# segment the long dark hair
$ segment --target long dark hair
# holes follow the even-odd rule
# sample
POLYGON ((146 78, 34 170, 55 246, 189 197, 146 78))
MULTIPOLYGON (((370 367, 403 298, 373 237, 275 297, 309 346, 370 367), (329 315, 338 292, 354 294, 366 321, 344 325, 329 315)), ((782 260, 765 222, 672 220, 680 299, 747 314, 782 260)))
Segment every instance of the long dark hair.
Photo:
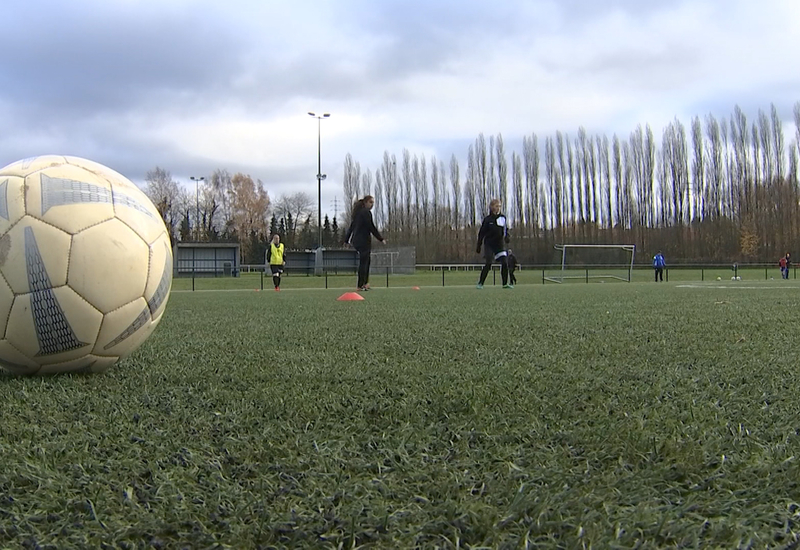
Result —
POLYGON ((367 195, 362 198, 355 201, 353 205, 352 212, 352 217, 361 210, 366 207, 366 202, 370 200, 374 200, 374 197, 370 195, 367 195))

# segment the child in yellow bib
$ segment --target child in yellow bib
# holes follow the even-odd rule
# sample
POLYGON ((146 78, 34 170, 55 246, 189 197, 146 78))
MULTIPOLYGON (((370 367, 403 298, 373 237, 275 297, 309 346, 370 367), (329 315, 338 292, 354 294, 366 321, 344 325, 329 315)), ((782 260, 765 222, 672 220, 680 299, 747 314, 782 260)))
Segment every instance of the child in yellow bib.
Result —
POLYGON ((284 253, 284 244, 280 242, 280 236, 275 233, 267 249, 266 256, 266 262, 270 267, 272 273, 274 286, 276 291, 280 290, 281 275, 285 264, 284 253))

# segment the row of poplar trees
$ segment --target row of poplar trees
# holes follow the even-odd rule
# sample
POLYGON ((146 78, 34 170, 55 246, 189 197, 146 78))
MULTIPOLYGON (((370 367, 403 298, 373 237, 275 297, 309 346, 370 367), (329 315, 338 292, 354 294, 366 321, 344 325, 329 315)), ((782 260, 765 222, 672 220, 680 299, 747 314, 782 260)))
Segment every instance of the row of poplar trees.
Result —
POLYGON ((694 117, 687 128, 678 118, 667 125, 658 140, 649 125, 637 127, 628 137, 590 135, 581 127, 574 136, 560 132, 542 139, 534 133, 523 138, 521 152, 511 151, 510 161, 502 135, 485 137, 482 133, 468 148, 466 166, 463 170, 454 154, 447 163, 404 150, 400 159, 385 151, 382 164, 373 170, 364 168, 348 154, 344 166, 343 191, 348 202, 369 194, 375 196, 374 218, 395 244, 416 246, 417 262, 476 262, 476 234, 491 199, 499 197, 510 223, 513 247, 522 262, 548 263, 555 260, 554 244, 636 244, 638 257, 646 262, 659 249, 673 262, 771 262, 796 247, 800 227, 800 188, 798 184, 798 159, 800 155, 800 101, 793 106, 794 134, 787 146, 781 118, 774 104, 750 121, 738 105, 729 117, 694 117))

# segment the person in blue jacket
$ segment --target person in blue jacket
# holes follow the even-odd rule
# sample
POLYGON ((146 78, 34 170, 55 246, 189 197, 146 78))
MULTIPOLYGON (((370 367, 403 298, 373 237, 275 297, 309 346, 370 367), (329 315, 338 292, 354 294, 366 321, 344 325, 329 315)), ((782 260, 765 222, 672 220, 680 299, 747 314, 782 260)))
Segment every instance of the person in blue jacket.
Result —
POLYGON ((660 250, 654 257, 653 261, 653 265, 655 273, 655 282, 663 281, 663 273, 665 265, 665 260, 660 250))

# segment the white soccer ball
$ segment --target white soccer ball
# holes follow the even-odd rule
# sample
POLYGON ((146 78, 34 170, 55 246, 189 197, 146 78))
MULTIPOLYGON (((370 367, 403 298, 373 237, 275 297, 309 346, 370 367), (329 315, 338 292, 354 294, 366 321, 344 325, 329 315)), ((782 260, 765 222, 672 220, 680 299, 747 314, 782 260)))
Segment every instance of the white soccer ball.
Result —
POLYGON ((719 281, 721 281, 721 277, 718 276, 716 280, 719 281))
POLYGON ((43 156, 19 161, 0 169, 0 366, 14 373, 24 374, 78 371, 102 372, 140 346, 159 323, 165 309, 172 283, 172 254, 169 236, 159 213, 144 193, 125 177, 102 165, 77 157, 43 156))

